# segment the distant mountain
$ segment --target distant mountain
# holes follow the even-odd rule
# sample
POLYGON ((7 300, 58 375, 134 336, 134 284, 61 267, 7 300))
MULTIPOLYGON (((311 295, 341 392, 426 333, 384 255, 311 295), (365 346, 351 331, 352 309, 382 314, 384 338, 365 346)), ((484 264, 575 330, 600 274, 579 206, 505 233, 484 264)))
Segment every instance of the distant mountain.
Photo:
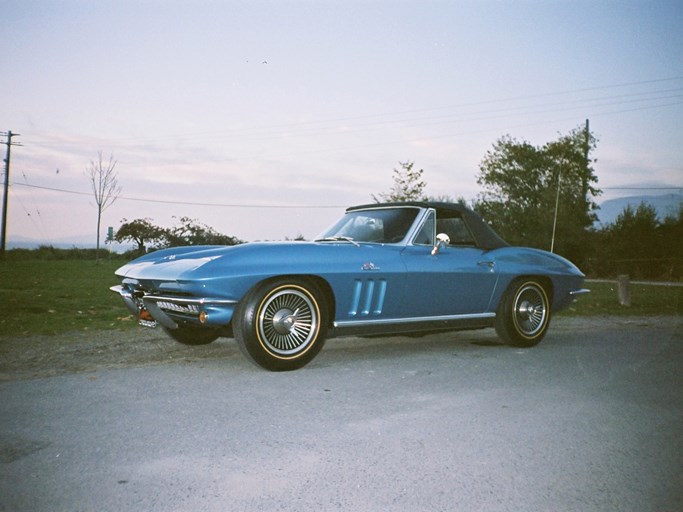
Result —
POLYGON ((95 243, 92 242, 92 236, 85 237, 84 235, 70 237, 43 241, 18 235, 8 237, 7 246, 8 249, 17 248, 26 248, 33 249, 42 246, 51 246, 55 248, 68 249, 75 247, 82 248, 95 248, 95 243))
POLYGON ((683 195, 679 194, 665 194, 667 195, 649 196, 634 196, 614 199, 605 201, 599 205, 600 207, 597 213, 599 220, 596 224, 597 228, 614 222, 627 206, 631 206, 634 210, 643 202, 654 207, 660 221, 664 220, 667 216, 677 216, 679 211, 680 206, 683 202, 683 195))

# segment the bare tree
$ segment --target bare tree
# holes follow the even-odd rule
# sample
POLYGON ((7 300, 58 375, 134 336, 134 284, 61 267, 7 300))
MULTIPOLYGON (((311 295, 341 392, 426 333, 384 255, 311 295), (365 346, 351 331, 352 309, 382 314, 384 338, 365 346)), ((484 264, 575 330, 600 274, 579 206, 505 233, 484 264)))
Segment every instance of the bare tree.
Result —
POLYGON ((97 230, 96 259, 99 260, 100 237, 101 218, 103 211, 116 201, 121 191, 121 188, 118 183, 117 173, 115 171, 116 162, 111 154, 107 163, 103 162, 102 153, 100 150, 97 162, 92 160, 86 170, 86 175, 90 180, 97 208, 97 230))

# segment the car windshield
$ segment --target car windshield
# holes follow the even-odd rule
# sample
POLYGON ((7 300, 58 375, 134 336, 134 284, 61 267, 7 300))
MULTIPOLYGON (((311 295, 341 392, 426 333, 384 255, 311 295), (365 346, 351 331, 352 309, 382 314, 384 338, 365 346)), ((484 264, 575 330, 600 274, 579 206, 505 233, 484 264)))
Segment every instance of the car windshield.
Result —
POLYGON ((419 209, 410 207, 402 207, 400 208, 379 208, 347 212, 338 222, 319 236, 316 240, 321 241, 331 240, 335 241, 344 240, 356 242, 397 243, 402 241, 406 236, 418 213, 419 209))

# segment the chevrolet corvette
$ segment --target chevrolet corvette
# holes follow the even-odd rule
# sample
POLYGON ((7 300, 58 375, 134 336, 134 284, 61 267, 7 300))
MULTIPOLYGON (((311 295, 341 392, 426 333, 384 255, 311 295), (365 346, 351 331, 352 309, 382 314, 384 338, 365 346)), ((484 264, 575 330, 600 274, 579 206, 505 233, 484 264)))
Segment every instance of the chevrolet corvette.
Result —
POLYGON ((340 219, 312 242, 259 242, 230 246, 195 246, 170 248, 151 252, 117 269, 121 284, 112 288, 144 327, 160 327, 172 338, 186 345, 207 344, 222 336, 234 337, 243 353, 259 366, 272 371, 294 370, 307 364, 320 352, 326 339, 343 335, 364 336, 429 333, 452 330, 493 328, 504 342, 515 347, 530 347, 539 343, 546 334, 552 314, 568 306, 578 295, 589 292, 583 288, 584 276, 574 264, 559 255, 536 249, 509 246, 477 213, 459 204, 428 202, 409 202, 361 205, 349 208, 340 219))

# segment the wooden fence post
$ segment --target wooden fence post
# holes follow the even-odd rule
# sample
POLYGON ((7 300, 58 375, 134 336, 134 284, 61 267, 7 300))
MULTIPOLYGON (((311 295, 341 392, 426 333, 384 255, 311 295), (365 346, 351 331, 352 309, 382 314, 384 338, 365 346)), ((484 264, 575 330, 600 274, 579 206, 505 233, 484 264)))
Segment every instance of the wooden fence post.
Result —
POLYGON ((627 307, 631 306, 630 285, 630 280, 629 275, 619 275, 617 280, 618 288, 618 296, 619 304, 627 307))

